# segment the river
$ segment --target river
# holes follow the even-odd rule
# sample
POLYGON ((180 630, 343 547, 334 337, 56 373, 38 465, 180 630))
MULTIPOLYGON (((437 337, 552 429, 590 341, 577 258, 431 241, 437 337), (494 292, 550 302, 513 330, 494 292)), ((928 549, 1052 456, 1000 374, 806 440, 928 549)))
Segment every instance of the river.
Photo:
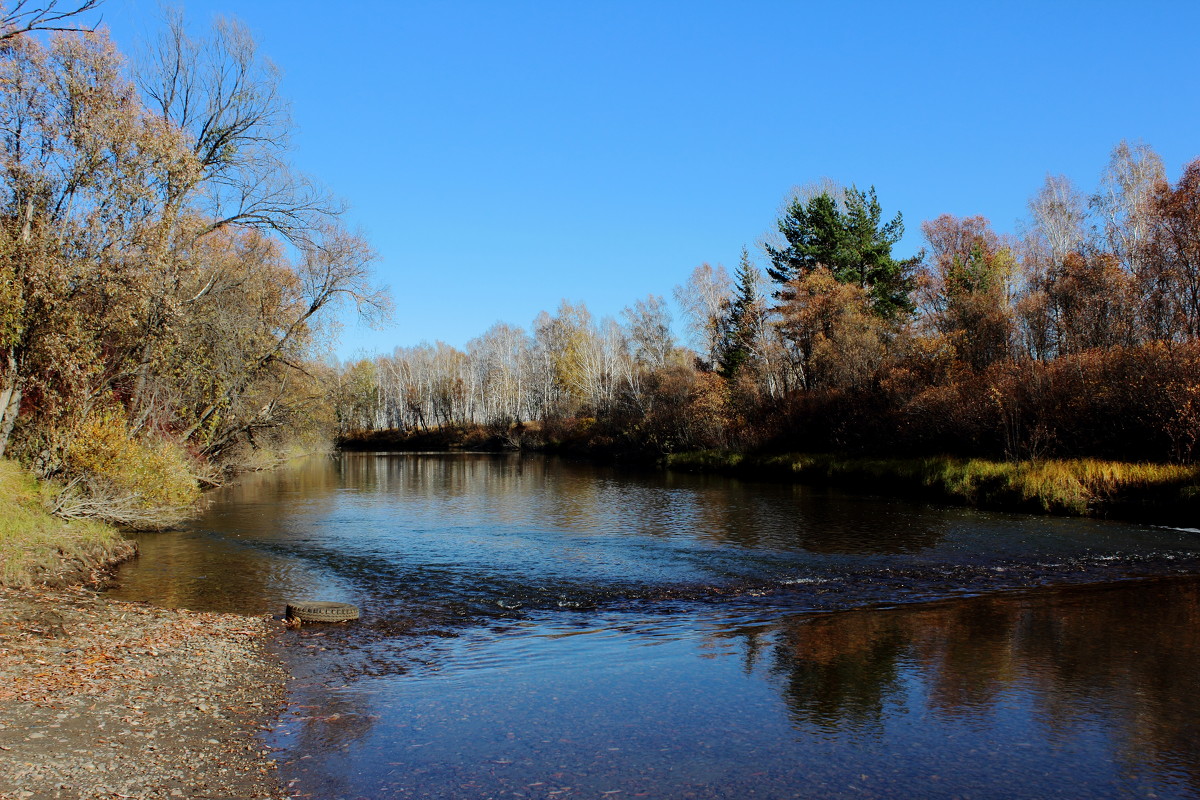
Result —
POLYGON ((277 648, 293 672, 290 709, 267 739, 295 796, 318 798, 527 798, 967 798, 1200 797, 1200 577, 1200 531, 1135 524, 983 512, 815 488, 673 473, 629 471, 535 455, 456 454, 344 454, 246 478, 214 494, 208 510, 181 532, 139 535, 140 558, 121 569, 113 596, 193 609, 278 614, 289 599, 344 600, 362 607, 362 621, 334 626, 311 625, 280 635, 277 648))

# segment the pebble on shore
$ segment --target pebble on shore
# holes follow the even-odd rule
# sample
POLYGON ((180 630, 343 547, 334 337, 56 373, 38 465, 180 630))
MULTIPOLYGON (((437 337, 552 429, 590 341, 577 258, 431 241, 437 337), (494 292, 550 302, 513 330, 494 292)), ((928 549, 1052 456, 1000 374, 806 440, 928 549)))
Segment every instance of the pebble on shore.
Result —
POLYGON ((195 797, 286 798, 258 733, 275 721, 284 698, 285 670, 266 652, 264 640, 275 623, 266 618, 162 609, 143 604, 115 602, 87 589, 0 589, 0 798, 195 797))

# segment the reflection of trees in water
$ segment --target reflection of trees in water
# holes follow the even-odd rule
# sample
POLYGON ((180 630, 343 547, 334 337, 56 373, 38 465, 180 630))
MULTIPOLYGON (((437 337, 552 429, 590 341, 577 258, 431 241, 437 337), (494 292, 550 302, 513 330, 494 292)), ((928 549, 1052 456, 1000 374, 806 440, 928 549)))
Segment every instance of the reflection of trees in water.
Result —
POLYGON ((1020 658, 1032 664, 1026 677, 1046 700, 1041 709, 1047 728, 1064 737, 1085 721, 1069 698, 1084 696, 1092 707, 1113 708, 1114 723, 1121 728, 1122 756, 1132 761, 1167 765, 1185 776, 1194 789, 1200 789, 1200 616, 1200 581, 1167 582, 1138 593, 1135 589, 1087 592, 1067 595, 1044 613, 1030 616, 1028 634, 1019 639, 1020 658))
POLYGON ((148 600, 158 605, 208 611, 257 614, 282 612, 281 600, 271 602, 290 584, 288 577, 296 568, 286 560, 243 545, 237 541, 196 533, 165 532, 138 535, 139 559, 121 567, 116 577, 117 585, 110 594, 117 599, 148 600))
POLYGON ((247 473, 238 477, 235 483, 214 493, 213 499, 227 506, 243 503, 259 503, 274 502, 284 498, 303 497, 305 502, 325 500, 340 484, 338 461, 332 457, 314 456, 280 466, 270 471, 247 473))
MULTIPOLYGON (((1020 597, 982 598, 915 608, 800 616, 785 621, 773 647, 771 671, 782 679, 782 692, 795 721, 830 731, 883 729, 888 703, 924 702, 924 712, 969 725, 998 710, 1006 693, 1029 694, 1045 734, 1052 742, 1101 725, 1119 750, 1113 757, 1131 764, 1164 766, 1186 776, 1193 788, 1200 788, 1200 597, 1200 581, 1190 580, 1043 592, 1020 597)), ((749 650, 757 650, 758 642, 746 642, 749 650)))
POLYGON ((119 588, 112 593, 116 598, 147 599, 164 606, 241 613, 281 612, 281 604, 265 604, 292 585, 291 573, 300 568, 291 558, 270 552, 271 543, 285 543, 291 535, 289 509, 302 505, 301 515, 315 515, 331 507, 339 479, 333 459, 314 457, 265 473, 250 473, 212 495, 210 510, 187 525, 188 530, 137 535, 141 558, 118 571, 119 588), (271 508, 271 513, 261 513, 263 507, 271 508))
POLYGON ((1014 681, 1018 667, 1012 650, 1020 615, 1003 605, 986 601, 948 604, 930 609, 917 618, 899 620, 911 656, 926 669, 930 681, 928 702, 930 710, 940 715, 961 718, 986 709, 1014 681))
POLYGON ((388 454, 346 452, 337 457, 338 471, 344 484, 361 491, 414 494, 423 497, 445 498, 508 493, 516 491, 522 482, 540 483, 549 477, 545 459, 529 459, 513 453, 458 453, 440 454, 434 457, 421 454, 394 453, 388 454))
MULTIPOLYGON (((845 554, 894 553, 910 552, 934 546, 945 536, 952 511, 860 496, 849 497, 827 487, 747 483, 718 476, 667 473, 662 484, 674 490, 670 496, 675 499, 666 528, 684 525, 689 532, 717 542, 752 548, 802 549, 814 553, 845 554)), ((645 509, 639 505, 637 514, 645 514, 645 509)))
POLYGON ((596 480, 595 469, 572 469, 553 459, 508 453, 457 453, 440 455, 345 453, 339 457, 339 467, 346 485, 365 492, 371 491, 424 501, 434 511, 461 505, 460 501, 467 500, 470 508, 486 507, 490 517, 498 524, 527 522, 529 505, 535 504, 543 509, 541 517, 567 528, 593 526, 597 509, 605 507, 602 501, 603 486, 596 480))
POLYGON ((880 726, 887 697, 898 691, 899 657, 903 654, 906 642, 900 631, 883 615, 865 611, 797 619, 787 625, 775 648, 772 672, 784 678, 783 694, 795 721, 811 724, 830 731, 849 726, 852 730, 880 726))
POLYGON ((484 497, 490 517, 498 524, 527 525, 532 516, 564 531, 668 537, 683 533, 699 539, 745 547, 800 548, 823 553, 899 553, 933 546, 944 536, 948 522, 944 512, 924 507, 912 511, 902 503, 845 497, 824 488, 760 485, 720 477, 674 473, 637 473, 536 455, 472 453, 442 455, 347 453, 340 455, 337 465, 344 483, 357 489, 424 499, 441 508, 467 498, 475 505, 484 497))

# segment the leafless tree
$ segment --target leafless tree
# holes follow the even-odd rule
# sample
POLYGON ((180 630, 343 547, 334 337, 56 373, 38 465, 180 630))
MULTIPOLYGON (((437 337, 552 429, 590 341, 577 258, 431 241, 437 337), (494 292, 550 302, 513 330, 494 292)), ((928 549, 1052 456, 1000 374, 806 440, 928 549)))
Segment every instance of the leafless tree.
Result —
POLYGON ((693 346, 707 359, 712 361, 720 339, 720 322, 730 301, 733 291, 733 283, 726 269, 718 264, 715 268, 705 262, 694 269, 686 283, 675 287, 674 296, 682 309, 693 346))
POLYGON ((89 32, 96 30, 96 25, 88 26, 76 24, 78 16, 96 10, 105 0, 80 0, 60 6, 59 0, 47 0, 43 3, 36 4, 26 0, 16 0, 16 2, 0 4, 0 41, 8 40, 34 31, 89 32))
POLYGON ((671 313, 663 297, 649 294, 645 299, 636 301, 633 306, 627 307, 621 312, 627 323, 627 335, 631 345, 636 362, 645 369, 661 369, 665 366, 675 345, 674 338, 671 332, 671 313))
POLYGON ((1029 207, 1033 220, 1035 232, 1046 241, 1051 261, 1058 264, 1067 253, 1078 249, 1086 239, 1087 209, 1085 199, 1066 175, 1055 176, 1047 175, 1042 187, 1030 201, 1029 207))
POLYGON ((1140 271, 1140 256, 1152 225, 1150 205, 1156 189, 1166 177, 1162 158, 1145 143, 1131 143, 1123 140, 1113 150, 1109 164, 1102 176, 1100 190, 1093 200, 1093 205, 1101 216, 1108 247, 1118 257, 1125 268, 1134 274, 1140 271))
POLYGON ((479 393, 478 404, 482 422, 511 421, 519 422, 537 414, 537 409, 530 406, 528 388, 532 382, 530 352, 532 344, 523 329, 500 322, 493 325, 484 334, 468 342, 467 351, 476 375, 475 387, 479 393))

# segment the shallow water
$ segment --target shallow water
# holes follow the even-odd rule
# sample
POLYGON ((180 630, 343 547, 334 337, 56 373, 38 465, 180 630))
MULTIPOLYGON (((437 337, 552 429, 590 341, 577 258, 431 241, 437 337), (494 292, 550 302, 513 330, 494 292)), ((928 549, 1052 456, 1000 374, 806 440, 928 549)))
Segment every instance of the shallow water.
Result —
POLYGON ((297 795, 317 797, 524 798, 1057 797, 1192 797, 1200 795, 1200 678, 1200 581, 1200 536, 1191 531, 1095 521, 998 514, 703 476, 628 472, 540 457, 476 454, 347 455, 245 480, 223 492, 187 532, 141 536, 142 557, 121 571, 118 597, 205 609, 277 614, 292 597, 340 600, 363 606, 361 623, 306 627, 280 640, 295 674, 292 711, 271 739, 297 795))

